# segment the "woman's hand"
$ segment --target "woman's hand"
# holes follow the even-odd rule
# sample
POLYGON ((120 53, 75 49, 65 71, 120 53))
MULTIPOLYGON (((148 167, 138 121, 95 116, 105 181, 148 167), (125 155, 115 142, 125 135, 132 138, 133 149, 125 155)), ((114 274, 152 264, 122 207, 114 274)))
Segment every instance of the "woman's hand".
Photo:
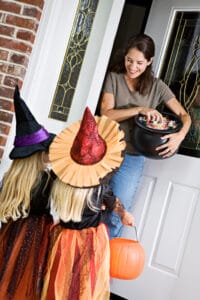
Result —
POLYGON ((167 143, 166 143, 162 145, 157 147, 156 150, 156 151, 160 152, 158 154, 164 158, 170 157, 172 155, 177 151, 179 147, 185 136, 180 132, 176 132, 178 133, 174 133, 165 135, 160 139, 168 139, 167 143))
POLYGON ((123 225, 130 226, 134 227, 135 226, 135 222, 133 214, 125 210, 122 216, 121 217, 121 221, 123 225))
POLYGON ((139 114, 145 115, 146 116, 148 121, 154 121, 161 122, 163 121, 163 117, 161 113, 158 111, 154 109, 145 107, 141 107, 140 111, 139 109, 139 114))

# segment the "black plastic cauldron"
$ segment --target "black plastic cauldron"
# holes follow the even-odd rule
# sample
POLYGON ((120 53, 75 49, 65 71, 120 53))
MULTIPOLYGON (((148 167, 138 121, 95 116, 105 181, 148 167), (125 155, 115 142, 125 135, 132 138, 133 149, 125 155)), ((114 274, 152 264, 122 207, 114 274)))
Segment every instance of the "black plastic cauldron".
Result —
POLYGON ((143 124, 142 123, 139 119, 140 115, 135 116, 134 121, 134 126, 132 134, 132 143, 135 149, 138 153, 143 155, 149 158, 156 159, 163 159, 163 157, 159 155, 157 150, 156 152, 155 148, 159 146, 166 143, 168 139, 161 139, 161 137, 167 134, 172 133, 178 132, 181 128, 183 124, 179 117, 177 115, 170 113, 162 113, 163 116, 168 118, 169 120, 173 120, 176 122, 176 126, 177 127, 164 130, 150 128, 143 124))

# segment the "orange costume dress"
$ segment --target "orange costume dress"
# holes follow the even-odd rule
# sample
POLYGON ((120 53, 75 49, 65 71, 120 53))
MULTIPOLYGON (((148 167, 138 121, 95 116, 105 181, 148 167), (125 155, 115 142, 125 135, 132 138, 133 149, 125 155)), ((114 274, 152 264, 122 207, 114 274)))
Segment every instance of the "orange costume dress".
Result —
POLYGON ((25 218, 21 218, 15 221, 11 220, 7 223, 3 223, 0 232, 0 299, 5 300, 40 300, 43 278, 43 271, 45 266, 49 239, 49 234, 53 221, 52 217, 49 213, 48 208, 48 200, 52 179, 49 180, 47 175, 45 172, 37 192, 32 194, 31 205, 29 216, 25 218))
POLYGON ((96 300, 104 300, 109 299, 109 280, 110 276, 109 271, 110 258, 109 237, 106 225, 101 222, 101 206, 103 200, 109 211, 114 208, 116 199, 108 187, 103 185, 99 196, 94 189, 93 198, 94 205, 99 208, 98 212, 92 211, 89 207, 85 207, 81 222, 61 222, 52 229, 51 236, 51 244, 49 248, 49 254, 42 296, 42 300, 87 300, 91 299, 96 300))

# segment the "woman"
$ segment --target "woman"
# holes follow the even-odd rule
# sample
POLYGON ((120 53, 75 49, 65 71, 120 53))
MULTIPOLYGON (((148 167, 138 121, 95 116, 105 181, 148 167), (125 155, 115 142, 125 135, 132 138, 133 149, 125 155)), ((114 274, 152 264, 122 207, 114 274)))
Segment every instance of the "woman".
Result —
POLYGON ((101 222, 102 204, 104 204, 110 211, 114 209, 121 219, 123 224, 133 226, 134 222, 133 216, 125 210, 119 199, 115 198, 108 185, 109 176, 115 169, 119 167, 123 159, 122 152, 126 146, 123 140, 123 132, 119 130, 119 125, 106 117, 98 118, 95 120, 88 107, 86 108, 81 124, 78 122, 63 130, 55 139, 50 148, 50 159, 53 170, 58 177, 54 182, 51 195, 51 203, 55 222, 61 222, 53 228, 51 234, 51 245, 49 249, 49 253, 42 295, 42 300, 59 300, 63 299, 68 300, 108 300, 110 295, 109 288, 110 277, 109 276, 110 253, 109 244, 109 238, 106 225, 101 222))
MULTIPOLYGON (((162 157, 166 158, 175 153, 188 132, 191 124, 191 120, 188 114, 178 101, 173 93, 165 83, 160 79, 154 77, 152 69, 152 65, 155 52, 155 46, 152 38, 144 34, 140 34, 130 39, 128 44, 118 62, 111 68, 111 72, 108 73, 102 90, 101 107, 101 115, 105 115, 120 123, 120 127, 125 131, 125 139, 127 143, 125 158, 119 170, 113 177, 110 184, 114 194, 121 199, 126 209, 130 210, 132 205, 133 199, 141 178, 144 164, 144 157, 138 154, 133 147, 131 143, 131 132, 133 129, 133 117, 139 114, 145 115, 148 120, 162 121, 162 114, 156 109, 159 104, 163 103, 170 110, 181 118, 183 126, 179 132, 163 136, 163 139, 168 138, 168 142, 160 146, 156 149, 162 157)), ((112 213, 111 218, 106 221, 110 226, 111 238, 122 234, 123 227, 117 215, 112 213)))
POLYGON ((0 231, 0 299, 9 300, 19 300, 23 299, 30 300, 39 300, 41 295, 43 269, 46 262, 46 251, 48 244, 48 238, 50 229, 54 221, 49 213, 48 202, 52 180, 51 173, 47 170, 48 160, 47 150, 55 135, 49 133, 37 122, 20 96, 18 87, 16 87, 14 95, 14 102, 16 118, 16 135, 13 148, 9 156, 13 160, 10 167, 4 176, 0 192, 0 220, 2 223, 2 227, 0 231))

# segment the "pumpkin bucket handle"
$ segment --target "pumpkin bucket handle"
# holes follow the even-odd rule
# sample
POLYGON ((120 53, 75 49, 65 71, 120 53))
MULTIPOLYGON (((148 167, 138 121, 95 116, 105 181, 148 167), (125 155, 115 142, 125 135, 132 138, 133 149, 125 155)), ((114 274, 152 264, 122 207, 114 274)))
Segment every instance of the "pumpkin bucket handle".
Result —
POLYGON ((135 233, 136 241, 139 242, 137 230, 136 224, 134 227, 135 231, 135 233))
POLYGON ((135 234, 135 241, 139 243, 138 233, 137 230, 137 226, 135 225, 130 228, 134 228, 135 234))

